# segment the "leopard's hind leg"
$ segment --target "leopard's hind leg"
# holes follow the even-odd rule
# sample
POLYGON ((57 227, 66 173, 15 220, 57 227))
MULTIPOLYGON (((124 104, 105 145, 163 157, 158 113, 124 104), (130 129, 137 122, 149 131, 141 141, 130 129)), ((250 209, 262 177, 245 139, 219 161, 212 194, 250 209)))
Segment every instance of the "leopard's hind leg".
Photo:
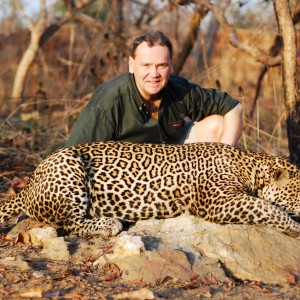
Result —
POLYGON ((90 200, 88 194, 86 190, 81 184, 76 185, 78 186, 72 188, 72 192, 68 192, 65 197, 63 202, 67 205, 60 208, 61 213, 56 213, 56 220, 58 220, 61 215, 60 221, 62 222, 64 228, 68 233, 79 236, 88 236, 99 235, 105 237, 116 235, 122 230, 122 224, 116 219, 103 216, 91 216, 89 208, 90 204, 90 200))
POLYGON ((54 214, 54 219, 63 226, 63 227, 68 233, 79 236, 89 236, 98 235, 106 237, 118 234, 122 229, 122 224, 116 219, 103 216, 91 216, 90 211, 90 197, 93 187, 90 181, 93 176, 92 171, 88 169, 79 156, 73 161, 72 165, 68 162, 68 166, 70 165, 70 169, 66 170, 63 175, 63 178, 61 174, 61 181, 66 182, 65 186, 56 193, 52 195, 52 198, 48 200, 58 205, 53 208, 50 214, 54 214))
POLYGON ((24 212, 26 211, 23 199, 23 193, 21 192, 19 193, 11 199, 8 200, 0 204, 0 224, 5 222, 6 221, 7 221, 14 216, 24 212))

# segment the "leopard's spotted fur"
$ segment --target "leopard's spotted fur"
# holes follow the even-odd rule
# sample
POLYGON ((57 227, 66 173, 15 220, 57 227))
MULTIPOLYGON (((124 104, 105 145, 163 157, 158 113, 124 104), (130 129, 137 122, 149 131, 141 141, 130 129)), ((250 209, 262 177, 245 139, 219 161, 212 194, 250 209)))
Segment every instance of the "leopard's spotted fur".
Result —
POLYGON ((130 221, 151 218, 163 218, 174 217, 184 213, 192 214, 209 221, 218 223, 261 224, 272 226, 293 237, 300 236, 300 224, 294 221, 287 213, 300 215, 300 172, 298 168, 282 158, 242 150, 223 144, 203 143, 179 145, 167 145, 135 144, 116 142, 101 142, 60 149, 44 159, 36 169, 26 187, 11 200, 2 204, 0 208, 0 223, 21 212, 25 213, 37 220, 49 223, 57 223, 73 234, 81 236, 92 235, 117 235, 123 228, 118 219, 130 221))

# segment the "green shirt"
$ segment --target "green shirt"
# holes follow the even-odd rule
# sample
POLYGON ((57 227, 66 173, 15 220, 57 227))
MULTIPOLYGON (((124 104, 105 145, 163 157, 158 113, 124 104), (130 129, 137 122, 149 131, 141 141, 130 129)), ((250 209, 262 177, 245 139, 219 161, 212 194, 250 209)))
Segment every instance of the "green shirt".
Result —
POLYGON ((151 115, 143 101, 140 97, 134 81, 134 75, 129 73, 125 73, 99 86, 95 91, 91 99, 79 117, 66 144, 68 146, 97 141, 106 141, 110 140, 121 141, 127 141, 137 143, 167 143, 174 144, 178 142, 185 129, 185 124, 184 117, 189 117, 192 121, 197 121, 201 120, 207 116, 214 114, 224 115, 236 106, 238 102, 226 93, 211 89, 202 88, 198 85, 190 82, 186 79, 178 76, 171 76, 167 85, 163 91, 158 113, 158 120, 153 119, 151 115))

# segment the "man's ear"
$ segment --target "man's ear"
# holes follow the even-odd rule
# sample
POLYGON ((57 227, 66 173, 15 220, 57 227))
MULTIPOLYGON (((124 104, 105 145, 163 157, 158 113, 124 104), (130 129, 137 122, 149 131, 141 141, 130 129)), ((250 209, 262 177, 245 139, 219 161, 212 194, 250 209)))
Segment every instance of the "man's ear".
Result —
POLYGON ((134 73, 134 69, 133 71, 134 67, 133 69, 134 60, 132 56, 130 56, 129 59, 129 72, 133 74, 134 73))

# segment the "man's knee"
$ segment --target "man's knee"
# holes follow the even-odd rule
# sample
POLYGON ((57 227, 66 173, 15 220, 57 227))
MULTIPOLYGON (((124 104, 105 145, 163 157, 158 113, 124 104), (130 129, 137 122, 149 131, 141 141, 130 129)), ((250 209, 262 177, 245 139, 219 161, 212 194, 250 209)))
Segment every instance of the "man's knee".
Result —
POLYGON ((223 116, 219 115, 211 115, 200 121, 194 123, 193 127, 192 127, 186 140, 185 143, 202 142, 219 142, 221 139, 223 131, 224 120, 223 116))
POLYGON ((224 120, 223 116, 219 115, 212 115, 207 117, 201 121, 195 123, 199 130, 200 131, 209 133, 211 135, 215 136, 219 136, 221 137, 223 130, 224 120))

